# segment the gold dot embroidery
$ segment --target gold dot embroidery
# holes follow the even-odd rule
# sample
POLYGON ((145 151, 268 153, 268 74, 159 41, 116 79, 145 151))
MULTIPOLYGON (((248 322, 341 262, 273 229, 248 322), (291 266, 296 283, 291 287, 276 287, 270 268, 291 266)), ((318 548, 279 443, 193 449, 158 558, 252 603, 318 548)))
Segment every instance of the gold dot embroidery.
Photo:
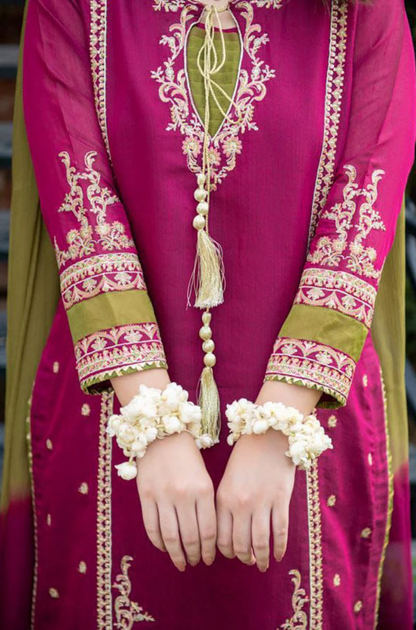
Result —
POLYGON ((368 462, 371 467, 373 464, 373 460, 372 455, 370 452, 368 455, 368 462))
POLYGON ((48 450, 52 450, 53 449, 53 445, 51 440, 49 439, 47 439, 46 442, 46 446, 48 450))
POLYGON ((59 597, 59 593, 57 589, 55 588, 49 588, 49 594, 51 598, 58 599, 59 597))
POLYGON ((51 514, 47 514, 47 525, 50 526, 51 526, 52 518, 51 519, 51 514))
POLYGON ((364 375, 362 381, 364 387, 366 388, 368 385, 368 376, 366 375, 364 375))
POLYGON ((370 537, 372 533, 372 530, 370 528, 366 528, 361 531, 361 538, 362 538, 366 539, 370 537))
POLYGON ((79 573, 84 574, 87 572, 87 566, 85 562, 83 561, 81 561, 78 566, 78 569, 79 573))
POLYGON ((336 497, 335 495, 331 495, 328 499, 327 501, 327 505, 330 507, 331 507, 335 506, 336 502, 336 497))
POLYGON ((339 574, 335 574, 334 578, 333 579, 333 583, 335 587, 339 587, 341 583, 341 579, 339 574))
POLYGON ((354 611, 355 613, 359 613, 361 610, 363 606, 363 602, 361 601, 357 601, 354 606, 354 611))
POLYGON ((85 403, 84 405, 83 403, 81 410, 81 414, 84 416, 89 416, 91 412, 91 410, 89 404, 85 403))
POLYGON ((83 482, 80 486, 78 490, 80 493, 85 495, 88 494, 89 488, 87 483, 85 482, 83 482))
POLYGON ((331 415, 328 420, 328 426, 331 428, 335 428, 337 424, 337 419, 335 415, 331 415))
POLYGON ((53 364, 53 371, 54 373, 58 373, 59 372, 59 368, 60 368, 59 362, 55 361, 53 364))

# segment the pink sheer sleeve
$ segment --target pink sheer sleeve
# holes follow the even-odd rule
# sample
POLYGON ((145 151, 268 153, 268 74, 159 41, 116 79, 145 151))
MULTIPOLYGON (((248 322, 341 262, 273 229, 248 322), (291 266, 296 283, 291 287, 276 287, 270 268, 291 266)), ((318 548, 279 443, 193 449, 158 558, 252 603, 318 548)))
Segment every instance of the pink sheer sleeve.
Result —
POLYGON ((311 240, 307 259, 293 306, 281 329, 268 364, 265 380, 279 380, 306 386, 323 391, 322 406, 343 406, 347 400, 356 365, 372 322, 375 300, 384 262, 393 242, 397 220, 402 204, 407 179, 414 157, 415 129, 416 123, 414 53, 403 0, 379 0, 370 6, 360 5, 355 11, 356 25, 352 80, 352 97, 350 103, 343 101, 341 117, 349 110, 348 129, 344 146, 338 146, 333 180, 328 184, 327 172, 320 173, 322 208, 316 208, 312 221, 311 240))
POLYGON ((98 60, 106 45, 90 32, 89 3, 78 0, 29 0, 24 46, 23 87, 24 111, 28 140, 38 186, 43 217, 54 247, 59 268, 62 299, 67 313, 75 350, 76 362, 81 386, 86 393, 98 393, 111 387, 109 378, 129 372, 155 367, 167 367, 158 327, 125 211, 114 182, 107 138, 104 91, 105 79, 99 71, 98 60))

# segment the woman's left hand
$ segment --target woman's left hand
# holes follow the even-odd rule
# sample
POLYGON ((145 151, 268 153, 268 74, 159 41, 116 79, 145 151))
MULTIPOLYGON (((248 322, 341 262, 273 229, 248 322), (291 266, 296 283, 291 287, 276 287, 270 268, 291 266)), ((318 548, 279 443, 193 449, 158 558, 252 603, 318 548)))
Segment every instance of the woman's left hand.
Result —
MULTIPOLYGON (((296 469, 291 459, 284 454, 288 449, 288 439, 282 432, 269 429, 266 433, 259 435, 242 435, 234 445, 216 496, 217 516, 217 546, 224 556, 231 558, 236 556, 245 564, 252 565, 256 563, 260 571, 265 572, 269 566, 270 548, 270 534, 273 534, 273 555, 277 561, 281 561, 286 551, 289 523, 289 506, 293 489, 296 469)), ((280 402, 296 408, 306 415, 312 411, 320 397, 321 393, 303 387, 271 381, 264 383, 255 404, 262 404, 268 401, 280 402)))
POLYGON ((288 448, 288 439, 280 432, 269 430, 263 435, 242 435, 233 448, 223 477, 217 491, 217 544, 220 551, 228 558, 238 557, 243 563, 251 565, 256 563, 260 571, 266 571, 269 565, 270 547, 270 534, 272 529, 274 545, 273 553, 276 560, 280 561, 283 557, 286 549, 289 523, 289 506, 295 478, 295 466, 285 453, 288 448))

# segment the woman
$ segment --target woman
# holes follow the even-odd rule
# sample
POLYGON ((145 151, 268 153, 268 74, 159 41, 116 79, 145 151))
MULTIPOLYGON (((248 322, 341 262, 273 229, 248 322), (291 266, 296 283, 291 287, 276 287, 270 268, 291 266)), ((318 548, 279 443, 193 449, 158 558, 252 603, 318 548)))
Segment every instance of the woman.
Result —
POLYGON ((329 8, 317 0, 150 0, 110 3, 105 0, 29 0, 22 61, 24 126, 17 101, 15 121, 14 224, 11 244, 20 259, 11 269, 13 315, 9 337, 8 429, 3 500, 3 628, 40 628, 133 628, 143 622, 168 630, 216 628, 411 628, 408 498, 402 379, 402 229, 389 258, 413 154, 415 136, 414 59, 402 1, 378 0, 369 6, 333 0, 329 8), (198 431, 169 429, 172 435, 135 446, 120 431, 120 409, 126 418, 147 395, 165 405, 182 391, 169 383, 178 383, 202 410, 183 401, 198 431), (296 471, 297 457, 288 457, 289 437, 281 430, 271 430, 270 403, 282 403, 306 417, 315 409, 326 436, 307 471, 296 471), (32 525, 22 437, 22 418, 32 382, 28 432, 34 519, 32 525), (257 433, 240 431, 242 407, 266 423, 257 433), (60 296, 56 292, 56 268, 32 191, 38 188, 42 215, 59 270, 60 296), (391 421, 389 450, 381 362, 385 378, 391 421), (18 140, 26 130, 31 159, 18 140), (34 527, 34 566, 28 541, 34 527), (219 432, 218 405, 224 421, 219 432))

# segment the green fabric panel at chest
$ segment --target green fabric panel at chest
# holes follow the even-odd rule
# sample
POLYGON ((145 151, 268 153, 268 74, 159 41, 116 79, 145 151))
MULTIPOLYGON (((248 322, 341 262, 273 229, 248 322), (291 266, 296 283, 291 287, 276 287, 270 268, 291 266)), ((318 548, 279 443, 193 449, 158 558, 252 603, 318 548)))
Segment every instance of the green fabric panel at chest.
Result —
MULTIPOLYGON (((198 68, 197 59, 205 38, 205 30, 196 25, 191 28, 189 35, 186 52, 187 58, 187 70, 190 88, 195 107, 202 121, 204 122, 205 98, 204 79, 198 68)), ((226 59, 222 68, 212 78, 232 100, 238 77, 241 52, 240 34, 236 31, 223 32, 226 55, 226 59)), ((217 132, 223 121, 224 117, 211 94, 210 96, 210 114, 209 133, 212 137, 217 132)), ((214 86, 215 94, 223 112, 228 112, 230 102, 224 94, 214 86)), ((220 32, 215 32, 214 43, 219 62, 221 61, 223 52, 220 32)), ((203 58, 201 54, 201 63, 203 68, 203 58)))

